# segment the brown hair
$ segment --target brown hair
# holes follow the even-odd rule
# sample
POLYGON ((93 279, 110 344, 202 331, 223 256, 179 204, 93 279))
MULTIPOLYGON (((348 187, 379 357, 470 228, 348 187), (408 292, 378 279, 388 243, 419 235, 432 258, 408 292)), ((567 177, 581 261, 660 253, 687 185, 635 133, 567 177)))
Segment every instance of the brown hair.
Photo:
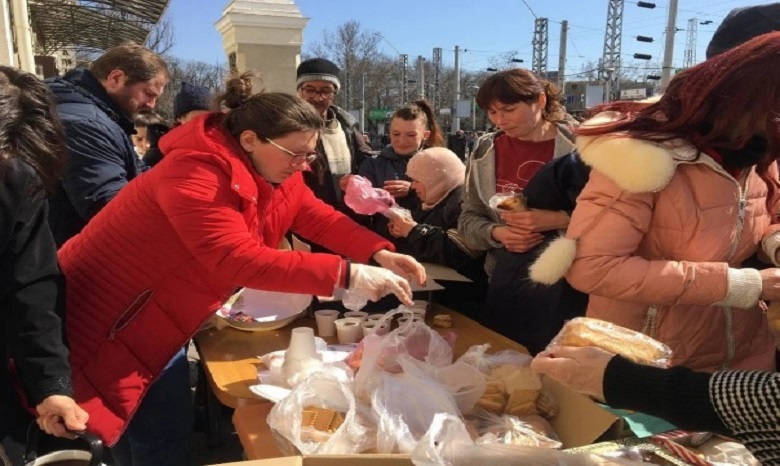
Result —
POLYGON ((424 147, 444 147, 444 140, 442 132, 435 119, 435 115, 432 106, 428 101, 422 99, 407 104, 394 112, 393 118, 399 118, 408 121, 422 119, 426 130, 430 131, 429 137, 422 143, 424 147))
POLYGON ((216 102, 219 106, 223 105, 230 110, 226 116, 223 123, 228 132, 238 140, 242 132, 248 130, 254 131, 260 139, 273 139, 283 136, 292 132, 314 130, 319 131, 323 123, 322 119, 314 107, 298 97, 283 93, 264 93, 252 94, 252 79, 259 76, 257 72, 249 71, 229 79, 225 91, 217 97, 216 102))
POLYGON ((33 188, 31 194, 42 191, 51 196, 58 188, 67 157, 64 132, 47 86, 35 76, 12 67, 0 66, 0 175, 7 166, 8 161, 15 159, 20 160, 34 171, 39 181, 33 188))
POLYGON ((170 79, 170 72, 163 58, 151 50, 135 43, 129 42, 112 48, 107 51, 90 65, 89 70, 100 80, 106 79, 111 72, 118 69, 124 72, 127 76, 126 85, 149 81, 160 74, 164 75, 166 79, 170 79))
POLYGON ((161 115, 151 110, 143 110, 136 113, 133 118, 133 122, 135 127, 139 128, 148 127, 154 124, 165 124, 164 120, 161 115))
POLYGON ((618 111, 624 118, 605 125, 580 127, 576 134, 592 136, 618 132, 626 133, 637 139, 660 142, 680 138, 686 139, 702 151, 713 149, 717 151, 745 149, 757 133, 766 138, 767 152, 756 165, 756 171, 767 184, 769 191, 767 205, 771 213, 774 204, 780 196, 780 185, 768 172, 769 167, 780 158, 780 123, 777 116, 780 102, 780 31, 759 36, 733 49, 726 51, 676 75, 663 95, 654 103, 632 102, 613 102, 596 107, 594 111, 618 111), (747 128, 743 131, 735 131, 736 128, 747 128))
POLYGON ((541 94, 546 94, 546 102, 545 107, 542 111, 542 118, 549 122, 562 121, 565 117, 565 109, 560 102, 561 92, 554 84, 540 78, 528 70, 520 68, 515 68, 497 72, 487 78, 480 87, 475 100, 481 109, 487 110, 495 101, 507 105, 523 102, 530 105, 537 102, 541 94))

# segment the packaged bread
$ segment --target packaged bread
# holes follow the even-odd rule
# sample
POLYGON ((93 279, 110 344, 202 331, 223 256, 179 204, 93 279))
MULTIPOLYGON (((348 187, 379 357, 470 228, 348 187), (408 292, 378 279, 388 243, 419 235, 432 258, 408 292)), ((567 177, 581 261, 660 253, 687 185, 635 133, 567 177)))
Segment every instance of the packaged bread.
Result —
POLYGON ((649 365, 659 367, 668 367, 672 352, 668 346, 641 333, 621 327, 612 323, 596 319, 583 317, 578 317, 567 322, 557 336, 551 341, 550 346, 571 346, 576 347, 595 346, 611 353, 617 354, 639 364, 649 365))
POLYGON ((519 417, 511 415, 496 415, 492 413, 482 411, 470 414, 470 421, 476 425, 479 437, 476 441, 477 444, 499 444, 557 449, 562 445, 549 422, 539 416, 527 416, 519 417))
POLYGON ((500 193, 491 197, 488 202, 491 207, 499 212, 522 212, 528 210, 525 199, 521 193, 500 193))

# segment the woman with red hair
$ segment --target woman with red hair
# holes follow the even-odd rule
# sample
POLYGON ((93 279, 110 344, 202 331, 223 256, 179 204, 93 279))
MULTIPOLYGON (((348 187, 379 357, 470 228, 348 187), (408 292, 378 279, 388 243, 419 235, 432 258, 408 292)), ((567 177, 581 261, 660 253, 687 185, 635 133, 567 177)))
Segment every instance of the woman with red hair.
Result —
POLYGON ((776 267, 780 264, 780 227, 776 223, 777 202, 780 194, 776 162, 780 155, 780 33, 769 33, 678 74, 657 103, 619 102, 601 105, 599 114, 578 129, 577 145, 583 161, 592 167, 590 178, 578 201, 565 237, 552 242, 532 268, 531 275, 536 282, 553 283, 564 276, 572 286, 591 295, 586 315, 641 331, 669 345, 674 352, 672 363, 707 372, 725 368, 775 370, 775 343, 759 301, 780 299, 780 269, 772 268, 760 271, 739 265, 758 251, 776 267))

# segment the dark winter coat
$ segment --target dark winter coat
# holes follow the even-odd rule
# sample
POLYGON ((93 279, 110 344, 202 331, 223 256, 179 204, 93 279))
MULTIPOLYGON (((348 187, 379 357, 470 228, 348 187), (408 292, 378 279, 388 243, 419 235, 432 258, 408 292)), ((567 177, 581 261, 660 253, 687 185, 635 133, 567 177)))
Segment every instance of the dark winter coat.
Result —
POLYGON ((133 122, 123 112, 92 73, 84 69, 76 69, 61 77, 48 80, 47 84, 54 95, 58 113, 64 125, 69 158, 62 186, 57 194, 50 201, 49 221, 58 247, 81 230, 92 217, 96 214, 131 180, 147 169, 135 153, 130 137, 134 132, 133 122))
POLYGON ((12 378, 20 383, 29 406, 34 407, 50 395, 72 395, 68 351, 64 341, 61 320, 64 310, 64 283, 57 264, 56 249, 47 221, 47 202, 40 194, 32 195, 32 188, 37 185, 38 179, 30 168, 17 160, 11 160, 0 171, 0 439, 10 434, 24 442, 23 435, 32 416, 23 409, 22 401, 12 386, 12 378), (15 367, 14 376, 9 368, 11 359, 15 367))
MULTIPOLYGON (((574 317, 584 315, 588 300, 587 295, 575 290, 564 279, 551 286, 541 286, 529 280, 529 268, 546 246, 560 234, 556 230, 544 233, 545 238, 542 244, 525 253, 515 253, 502 248, 497 251, 496 260, 481 320, 484 325, 522 344, 533 354, 540 352, 560 330, 564 321, 574 317)), ((571 214, 576 204, 576 199, 588 180, 590 169, 581 161, 575 152, 555 159, 542 167, 523 190, 529 208, 557 211, 561 210, 571 214)))

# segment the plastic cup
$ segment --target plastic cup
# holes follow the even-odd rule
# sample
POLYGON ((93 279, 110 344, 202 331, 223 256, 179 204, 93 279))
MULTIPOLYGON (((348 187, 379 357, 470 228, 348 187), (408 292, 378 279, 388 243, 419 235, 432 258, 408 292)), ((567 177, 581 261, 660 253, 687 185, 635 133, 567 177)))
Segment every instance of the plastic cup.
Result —
MULTIPOLYGON (((366 320, 369 321, 378 321, 386 317, 384 313, 375 313, 377 314, 372 314, 368 315, 366 320)), ((392 319, 387 319, 390 320, 392 319)))
POLYGON ((389 329, 389 321, 386 321, 380 325, 378 320, 365 320, 362 325, 363 337, 367 336, 373 333, 377 335, 383 335, 387 333, 389 329))
POLYGON ((412 308, 415 309, 420 309, 424 311, 427 311, 429 306, 429 302, 426 300, 415 300, 414 299, 412 308))
POLYGON ((314 312, 316 321, 318 333, 320 337, 331 337, 336 335, 335 321, 339 318, 340 313, 336 310, 318 310, 314 312))
POLYGON ((299 327, 292 330, 290 343, 285 356, 285 360, 298 360, 298 361, 310 358, 316 358, 317 354, 315 344, 313 329, 308 327, 299 327))
POLYGON ((359 318, 351 317, 336 320, 335 323, 339 343, 341 344, 358 343, 363 336, 362 322, 359 318))
POLYGON ((399 325, 399 326, 403 326, 406 325, 411 322, 421 322, 424 320, 416 316, 405 316, 398 319, 399 325))
POLYGON ((367 312, 359 311, 349 311, 344 313, 344 317, 347 318, 351 317, 358 318, 363 321, 364 321, 368 318, 369 314, 367 312))

